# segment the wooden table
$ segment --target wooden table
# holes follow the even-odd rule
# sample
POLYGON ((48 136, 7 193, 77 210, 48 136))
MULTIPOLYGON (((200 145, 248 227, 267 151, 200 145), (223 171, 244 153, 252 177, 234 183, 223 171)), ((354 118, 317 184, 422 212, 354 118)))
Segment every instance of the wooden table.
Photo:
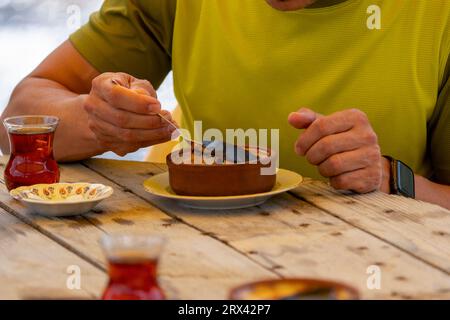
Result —
MULTIPOLYGON (((316 277, 343 281, 359 289, 363 299, 392 298, 396 299, 423 298, 450 299, 450 211, 426 203, 383 194, 355 195, 338 193, 322 182, 308 180, 293 192, 277 196, 262 206, 234 211, 197 211, 180 207, 170 201, 158 199, 146 193, 141 185, 144 180, 165 170, 164 166, 155 164, 97 159, 82 163, 61 166, 62 182, 96 182, 112 186, 116 193, 88 215, 68 219, 46 218, 27 213, 22 205, 10 198, 3 184, 0 193, 0 299, 72 297, 90 299, 99 297, 107 279, 105 260, 97 241, 103 233, 151 233, 164 235, 169 241, 162 258, 160 269, 160 281, 170 299, 225 299, 233 286, 255 280, 297 277, 316 277), (369 266, 378 266, 381 273, 381 289, 369 289, 367 283, 369 266), (71 271, 70 266, 78 266, 81 272, 81 290, 69 290, 66 284, 71 271)), ((2 158, 0 165, 4 167, 6 159, 2 158)))

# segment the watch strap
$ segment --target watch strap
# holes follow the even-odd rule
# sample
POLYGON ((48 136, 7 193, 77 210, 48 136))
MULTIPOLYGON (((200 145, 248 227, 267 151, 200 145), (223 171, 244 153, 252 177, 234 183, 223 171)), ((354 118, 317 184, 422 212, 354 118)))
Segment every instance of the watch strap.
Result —
POLYGON ((390 165, 389 180, 390 194, 398 195, 398 191, 396 179, 395 159, 389 156, 386 155, 382 156, 388 160, 390 165))

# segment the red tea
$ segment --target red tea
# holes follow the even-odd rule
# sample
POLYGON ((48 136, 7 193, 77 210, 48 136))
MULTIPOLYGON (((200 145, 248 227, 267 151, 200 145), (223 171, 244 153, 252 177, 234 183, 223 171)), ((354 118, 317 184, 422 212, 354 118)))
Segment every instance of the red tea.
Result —
POLYGON ((157 280, 157 260, 127 259, 115 260, 109 262, 109 282, 102 298, 104 300, 164 300, 165 298, 163 292, 159 286, 157 280))
POLYGON ((26 186, 44 183, 55 183, 59 182, 59 171, 57 163, 54 158, 53 153, 53 147, 54 129, 51 127, 38 127, 34 128, 27 127, 23 128, 14 128, 9 131, 11 150, 11 156, 4 173, 7 188, 11 190, 22 186, 26 186))

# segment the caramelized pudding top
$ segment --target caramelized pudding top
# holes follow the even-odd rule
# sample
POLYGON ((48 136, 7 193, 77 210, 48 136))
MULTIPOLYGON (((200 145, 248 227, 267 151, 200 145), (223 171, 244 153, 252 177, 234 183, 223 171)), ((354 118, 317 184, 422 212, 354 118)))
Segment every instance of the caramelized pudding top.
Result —
POLYGON ((224 142, 218 141, 207 142, 205 141, 202 146, 192 142, 190 146, 181 149, 175 152, 173 155, 183 158, 183 163, 198 164, 208 165, 217 164, 242 164, 249 163, 247 164, 267 163, 269 162, 270 152, 256 147, 240 146, 228 144, 224 142))

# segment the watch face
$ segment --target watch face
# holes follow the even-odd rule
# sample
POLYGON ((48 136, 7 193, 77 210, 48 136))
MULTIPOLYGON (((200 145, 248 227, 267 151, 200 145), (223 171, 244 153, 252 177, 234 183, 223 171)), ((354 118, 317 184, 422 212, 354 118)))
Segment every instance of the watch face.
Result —
POLYGON ((397 173, 398 191, 403 195, 407 197, 414 198, 415 196, 414 174, 412 170, 406 165, 400 161, 398 161, 397 164, 397 173))

